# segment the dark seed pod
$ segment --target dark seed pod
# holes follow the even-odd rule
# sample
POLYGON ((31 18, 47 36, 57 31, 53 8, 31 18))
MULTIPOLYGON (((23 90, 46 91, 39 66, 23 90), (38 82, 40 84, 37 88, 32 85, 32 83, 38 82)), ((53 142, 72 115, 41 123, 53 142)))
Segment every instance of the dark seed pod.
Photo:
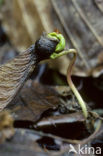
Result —
POLYGON ((36 41, 35 46, 35 52, 38 58, 38 61, 45 59, 48 59, 50 56, 55 50, 58 43, 58 40, 56 40, 46 37, 46 35, 42 35, 44 36, 41 36, 39 40, 36 41))

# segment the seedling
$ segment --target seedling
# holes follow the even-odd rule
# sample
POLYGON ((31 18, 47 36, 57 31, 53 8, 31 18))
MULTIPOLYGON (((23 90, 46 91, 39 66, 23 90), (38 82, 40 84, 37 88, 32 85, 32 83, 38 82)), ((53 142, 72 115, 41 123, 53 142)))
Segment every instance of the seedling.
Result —
POLYGON ((83 113, 86 119, 88 116, 88 114, 85 102, 84 101, 76 88, 72 81, 71 76, 72 71, 77 55, 77 51, 74 49, 63 50, 65 49, 65 40, 62 34, 54 32, 51 33, 50 34, 49 32, 48 37, 53 38, 59 40, 59 42, 56 47, 55 52, 50 55, 51 60, 52 59, 55 59, 61 56, 71 53, 73 54, 73 57, 68 68, 67 73, 67 81, 70 87, 77 99, 79 104, 82 109, 83 113))
POLYGON ((75 49, 64 50, 65 48, 65 40, 62 34, 54 32, 52 32, 47 35, 43 34, 35 43, 34 45, 33 45, 21 54, 17 56, 17 57, 1 66, 0 67, 0 88, 1 92, 0 97, 0 111, 2 111, 4 107, 6 107, 13 99, 16 95, 17 93, 24 83, 28 76, 39 62, 43 60, 51 58, 52 59, 54 59, 69 53, 73 53, 74 55, 73 59, 72 59, 67 72, 67 79, 68 83, 76 97, 77 97, 79 103, 83 111, 84 116, 87 118, 88 115, 85 103, 82 98, 78 92, 71 79, 71 75, 72 69, 76 59, 77 53, 75 49), (3 93, 2 91, 3 89, 3 93))

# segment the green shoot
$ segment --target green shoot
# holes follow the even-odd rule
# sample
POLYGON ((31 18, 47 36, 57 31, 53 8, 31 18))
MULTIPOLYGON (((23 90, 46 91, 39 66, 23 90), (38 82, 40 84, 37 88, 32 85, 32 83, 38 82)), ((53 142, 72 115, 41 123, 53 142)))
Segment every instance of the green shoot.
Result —
POLYGON ((67 81, 71 89, 76 97, 81 108, 86 119, 88 117, 88 113, 87 110, 86 105, 78 91, 72 81, 71 77, 72 69, 74 65, 77 55, 77 51, 75 49, 71 49, 63 51, 65 47, 65 40, 62 34, 54 32, 51 33, 50 34, 49 32, 48 37, 56 39, 60 40, 59 41, 59 42, 56 47, 55 51, 50 57, 51 59, 55 59, 61 56, 65 55, 69 53, 73 53, 74 55, 71 61, 67 71, 67 81))

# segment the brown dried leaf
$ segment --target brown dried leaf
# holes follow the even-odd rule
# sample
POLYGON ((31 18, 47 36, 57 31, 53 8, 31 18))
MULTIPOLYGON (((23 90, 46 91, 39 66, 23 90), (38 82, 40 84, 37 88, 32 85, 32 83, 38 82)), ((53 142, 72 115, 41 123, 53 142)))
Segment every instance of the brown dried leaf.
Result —
MULTIPOLYGON (((75 74, 84 76, 88 75, 92 75, 92 73, 91 71, 97 66, 100 64, 99 61, 98 57, 102 51, 103 49, 102 35, 103 27, 103 18, 102 14, 96 7, 93 2, 94 1, 88 1, 90 0, 84 1, 80 0, 76 1, 74 0, 70 1, 66 0, 62 1, 63 0, 52 0, 53 6, 61 23, 65 30, 68 37, 71 42, 73 47, 77 49, 78 53, 78 57, 79 56, 76 63, 76 67, 74 69, 75 74)), ((63 65, 65 75, 66 71, 68 64, 66 65, 65 63, 65 68, 63 65)), ((61 64, 60 69, 62 69, 61 66, 62 66, 61 64)))
POLYGON ((34 43, 37 38, 42 34, 43 30, 42 24, 38 15, 37 9, 36 9, 35 5, 34 5, 32 0, 13 0, 5 0, 5 3, 1 9, 2 15, 1 13, 2 18, 2 22, 5 29, 9 37, 12 42, 16 47, 19 51, 21 51, 25 49, 29 46, 34 43), (39 30, 38 27, 38 25, 39 26, 39 30), (37 30, 38 29, 38 32, 37 30))
MULTIPOLYGON (((67 47, 72 47, 76 48, 78 52, 78 56, 75 67, 73 71, 73 74, 81 76, 89 76, 91 75, 95 77, 100 75, 102 70, 100 55, 102 59, 103 47, 103 24, 102 7, 101 3, 95 1, 97 5, 92 1, 89 0, 85 1, 79 0, 75 1, 75 0, 70 1, 66 0, 62 1, 63 0, 51 0, 53 1, 46 0, 44 1, 40 0, 36 1, 28 0, 22 1, 24 0, 17 0, 13 1, 11 6, 10 0, 6 0, 6 2, 2 10, 2 18, 3 24, 11 40, 18 49, 23 49, 35 41, 35 40, 41 33, 44 29, 47 32, 53 31, 54 28, 58 28, 62 32, 66 39, 67 43, 67 47), (99 65, 100 70, 96 69, 99 65)), ((52 61, 50 66, 59 70, 62 74, 66 75, 67 68, 70 61, 70 57, 65 56, 53 61, 52 61)))
POLYGON ((41 84, 34 81, 28 80, 22 89, 18 98, 11 103, 11 108, 9 104, 8 107, 8 108, 14 112, 14 115, 15 119, 20 120, 27 120, 34 121, 38 120, 45 111, 49 109, 56 109, 59 104, 60 104, 60 100, 58 96, 59 95, 52 87, 41 85, 41 84))

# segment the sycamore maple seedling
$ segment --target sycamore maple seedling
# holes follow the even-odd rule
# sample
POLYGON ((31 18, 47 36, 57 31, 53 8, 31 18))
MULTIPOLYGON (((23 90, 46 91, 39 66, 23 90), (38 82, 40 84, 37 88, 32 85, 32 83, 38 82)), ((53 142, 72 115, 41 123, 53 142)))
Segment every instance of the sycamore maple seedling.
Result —
POLYGON ((51 54, 50 58, 53 59, 55 59, 61 56, 65 55, 69 53, 73 53, 73 57, 68 68, 67 73, 67 81, 70 87, 77 99, 80 106, 81 106, 83 113, 86 119, 88 116, 88 114, 85 102, 84 101, 76 88, 72 81, 71 76, 72 69, 74 65, 77 55, 77 51, 74 49, 63 50, 65 49, 65 39, 62 34, 54 32, 51 33, 50 32, 47 36, 47 37, 55 39, 59 41, 59 42, 56 47, 55 51, 51 54))

